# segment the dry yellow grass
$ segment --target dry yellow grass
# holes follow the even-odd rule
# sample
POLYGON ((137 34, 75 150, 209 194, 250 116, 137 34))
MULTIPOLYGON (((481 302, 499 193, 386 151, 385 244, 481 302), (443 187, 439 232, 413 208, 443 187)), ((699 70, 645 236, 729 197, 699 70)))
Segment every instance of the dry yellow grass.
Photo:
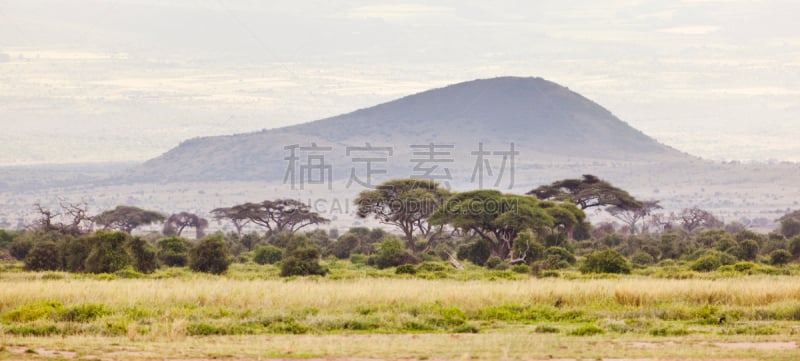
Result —
POLYGON ((522 281, 468 281, 401 279, 317 280, 235 280, 223 278, 165 279, 156 280, 146 279, 103 281, 87 279, 43 280, 15 279, 0 279, 0 312, 21 305, 39 301, 58 301, 66 305, 85 303, 100 303, 111 306, 148 306, 155 307, 189 304, 205 307, 221 307, 231 309, 263 308, 268 309, 297 309, 314 308, 322 310, 350 308, 355 305, 368 306, 409 305, 439 303, 469 309, 501 304, 552 304, 557 301, 566 306, 646 306, 661 303, 705 304, 749 307, 788 302, 800 302, 800 278, 785 276, 765 276, 714 280, 680 280, 637 278, 587 280, 533 279, 522 281))

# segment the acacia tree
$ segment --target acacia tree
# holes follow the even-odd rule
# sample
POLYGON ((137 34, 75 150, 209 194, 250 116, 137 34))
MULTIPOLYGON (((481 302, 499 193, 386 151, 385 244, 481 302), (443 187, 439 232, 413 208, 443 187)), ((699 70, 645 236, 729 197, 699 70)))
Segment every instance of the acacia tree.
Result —
POLYGON ((566 201, 573 203, 583 210, 593 207, 612 206, 631 208, 639 206, 640 202, 638 201, 626 191, 616 187, 605 181, 593 175, 583 175, 582 179, 566 179, 554 182, 549 185, 540 186, 528 192, 527 195, 532 195, 541 200, 566 201))
POLYGON ((230 221, 236 229, 237 234, 240 238, 243 227, 250 223, 250 219, 247 216, 247 208, 242 205, 237 205, 230 207, 225 207, 217 208, 211 211, 212 214, 216 220, 226 219, 230 221))
POLYGON ((586 217, 585 213, 575 205, 569 202, 558 203, 549 201, 543 201, 538 203, 540 207, 544 209, 546 213, 553 218, 553 227, 552 231, 562 233, 571 239, 574 229, 579 225, 585 221, 586 217))
POLYGON ((475 233, 490 244, 492 255, 505 259, 510 263, 524 262, 527 254, 527 249, 517 255, 513 254, 513 242, 521 232, 528 230, 541 234, 547 229, 552 229, 555 225, 553 217, 540 207, 536 198, 516 195, 505 195, 495 190, 475 190, 456 194, 449 198, 443 207, 436 211, 431 218, 431 222, 435 224, 449 224, 456 228, 475 233))
POLYGON ((266 200, 260 203, 246 203, 228 208, 219 208, 214 210, 215 217, 231 219, 240 234, 241 227, 248 222, 267 228, 267 234, 275 234, 285 232, 292 234, 303 228, 311 225, 328 223, 329 220, 312 211, 308 205, 293 199, 280 199, 276 200, 266 200))
POLYGON ((41 230, 46 232, 53 231, 66 235, 76 236, 91 233, 93 229, 94 223, 93 218, 88 215, 88 206, 85 202, 79 203, 69 203, 62 200, 59 204, 61 211, 57 212, 42 206, 38 203, 34 204, 34 207, 40 216, 32 227, 34 229, 41 230), (64 221, 58 221, 59 219, 64 221))
POLYGON ((686 231, 690 233, 697 229, 704 228, 716 228, 721 227, 725 224, 715 217, 711 212, 701 209, 695 205, 694 207, 683 209, 678 218, 686 231))
POLYGON ((430 180, 420 179, 397 179, 384 182, 373 190, 363 190, 355 200, 358 217, 365 218, 372 216, 382 223, 392 225, 398 228, 403 232, 406 246, 414 255, 419 251, 415 239, 415 233, 427 241, 424 251, 430 249, 442 232, 442 225, 434 225, 428 222, 428 218, 440 207, 448 195, 448 190, 439 187, 438 183, 430 180))
POLYGON ((168 236, 177 235, 179 238, 186 227, 194 228, 196 232, 196 238, 199 239, 204 236, 204 231, 208 226, 208 221, 204 218, 200 217, 194 213, 184 212, 180 212, 172 215, 166 219, 164 226, 163 235, 168 236))
POLYGON ((642 201, 638 207, 612 206, 607 209, 610 214, 624 223, 629 227, 631 236, 636 233, 636 224, 642 222, 642 233, 644 233, 645 224, 643 223, 644 219, 652 214, 655 210, 663 208, 658 203, 660 201, 642 201))
POLYGON ((116 229, 121 230, 129 234, 136 228, 141 226, 164 221, 165 217, 158 212, 145 210, 137 207, 121 205, 112 210, 106 211, 98 215, 93 218, 96 224, 103 226, 103 230, 116 229))

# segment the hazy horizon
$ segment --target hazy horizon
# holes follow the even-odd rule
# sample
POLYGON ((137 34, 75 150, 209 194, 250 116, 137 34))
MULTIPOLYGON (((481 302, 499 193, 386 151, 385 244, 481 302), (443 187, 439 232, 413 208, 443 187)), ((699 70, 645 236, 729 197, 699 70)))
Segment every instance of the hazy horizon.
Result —
POLYGON ((682 1, 666 4, 656 1, 579 1, 568 4, 488 3, 475 1, 426 3, 358 1, 279 4, 250 1, 204 1, 164 0, 76 1, 37 0, 2 4, 0 13, 0 165, 142 161, 155 157, 188 138, 247 132, 317 120, 390 101, 403 96, 464 81, 501 76, 537 76, 566 86, 605 107, 625 122, 668 145, 697 156, 717 160, 800 160, 800 31, 794 18, 800 5, 789 1, 682 1))

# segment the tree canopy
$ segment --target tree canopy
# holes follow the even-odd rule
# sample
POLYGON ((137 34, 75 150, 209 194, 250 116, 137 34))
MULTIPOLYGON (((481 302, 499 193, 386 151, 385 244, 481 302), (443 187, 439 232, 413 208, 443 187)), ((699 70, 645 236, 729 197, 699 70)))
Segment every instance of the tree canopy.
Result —
POLYGON ((112 210, 106 211, 94 217, 95 223, 104 226, 104 229, 116 229, 121 230, 129 234, 136 228, 141 226, 164 221, 165 217, 158 212, 145 210, 137 207, 121 205, 112 210))
POLYGON ((385 182, 373 189, 362 191, 356 199, 357 215, 362 218, 372 216, 382 223, 393 225, 400 229, 404 234, 407 247, 414 253, 418 251, 414 236, 416 232, 427 241, 429 248, 440 233, 442 228, 429 223, 428 219, 442 204, 449 194, 447 190, 439 187, 438 182, 422 179, 398 179, 385 182))
POLYGON ((291 199, 279 199, 275 200, 268 200, 258 203, 246 203, 227 208, 219 208, 212 211, 218 219, 224 218, 231 219, 240 234, 241 227, 248 222, 267 228, 267 234, 275 234, 284 232, 293 233, 303 228, 312 225, 329 223, 328 219, 321 216, 307 205, 297 200, 291 199))
POLYGON ((518 259, 512 254, 513 242, 520 232, 527 230, 532 230, 540 234, 545 230, 555 227, 555 220, 547 211, 539 206, 539 202, 534 198, 520 195, 504 194, 495 190, 475 190, 456 194, 449 198, 443 207, 433 214, 430 221, 436 224, 449 224, 456 228, 476 233, 491 245, 493 255, 506 259, 510 262, 524 261, 524 259, 518 259))
POLYGON ((565 179, 554 182, 549 185, 542 185, 528 192, 527 195, 532 195, 541 200, 568 201, 573 203, 583 210, 593 207, 614 206, 627 209, 640 207, 642 203, 638 201, 626 191, 612 185, 608 182, 593 175, 586 174, 579 179, 565 179))

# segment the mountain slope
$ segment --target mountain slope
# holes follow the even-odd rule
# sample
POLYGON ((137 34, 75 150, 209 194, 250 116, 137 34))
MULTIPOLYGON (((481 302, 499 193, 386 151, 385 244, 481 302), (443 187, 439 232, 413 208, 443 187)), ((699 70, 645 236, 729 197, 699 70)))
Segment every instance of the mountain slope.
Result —
POLYGON ((389 169, 410 169, 415 165, 409 162, 412 144, 452 144, 453 168, 471 169, 475 158, 471 155, 480 141, 496 149, 512 142, 520 153, 519 162, 574 158, 605 160, 657 161, 683 159, 687 156, 654 140, 620 120, 603 107, 564 87, 540 78, 502 77, 461 83, 412 95, 372 107, 333 117, 293 126, 240 135, 199 138, 186 141, 170 151, 131 170, 129 180, 177 181, 206 180, 281 180, 286 172, 288 151, 284 147, 292 144, 334 147, 326 156, 326 161, 335 165, 334 178, 347 177, 352 156, 346 156, 345 147, 369 144, 376 146, 390 146, 395 150, 387 164, 389 169))

